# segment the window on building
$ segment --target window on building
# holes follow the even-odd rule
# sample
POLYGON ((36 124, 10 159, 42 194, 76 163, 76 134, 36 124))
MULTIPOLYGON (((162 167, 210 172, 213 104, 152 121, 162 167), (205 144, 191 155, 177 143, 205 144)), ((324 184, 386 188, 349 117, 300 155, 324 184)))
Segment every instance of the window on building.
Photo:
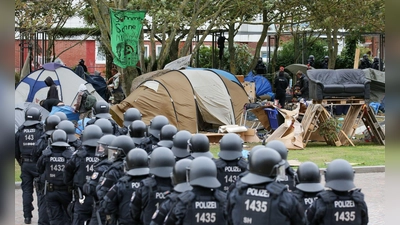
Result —
POLYGON ((149 45, 144 45, 144 58, 148 58, 149 56, 149 45))
POLYGON ((96 41, 95 55, 96 53, 95 62, 97 64, 105 64, 106 62, 106 56, 104 50, 101 45, 100 42, 96 41))
POLYGON ((162 45, 156 45, 156 56, 158 57, 160 55, 162 47, 162 45))

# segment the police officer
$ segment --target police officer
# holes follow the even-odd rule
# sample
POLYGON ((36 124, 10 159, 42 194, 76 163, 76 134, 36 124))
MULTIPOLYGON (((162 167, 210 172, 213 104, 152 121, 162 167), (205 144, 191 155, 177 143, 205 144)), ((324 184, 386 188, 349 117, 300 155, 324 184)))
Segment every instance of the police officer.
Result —
POLYGON ((85 195, 82 190, 83 186, 86 182, 91 177, 94 170, 93 165, 100 160, 95 154, 96 152, 97 142, 103 135, 101 129, 96 125, 88 125, 84 130, 81 137, 82 142, 82 146, 75 152, 71 158, 67 163, 65 167, 64 178, 65 184, 73 186, 74 190, 73 194, 75 198, 73 209, 72 224, 75 225, 82 225, 86 223, 91 220, 92 211, 93 197, 89 195, 85 195))
POLYGON ((316 198, 317 194, 323 190, 325 190, 321 183, 321 178, 319 169, 317 165, 312 162, 308 161, 300 164, 297 170, 297 174, 299 179, 299 184, 296 185, 296 190, 293 191, 293 193, 298 200, 302 206, 303 212, 309 207, 316 198))
POLYGON ((362 69, 371 68, 372 66, 372 64, 370 60, 369 59, 367 54, 364 54, 362 58, 361 60, 360 58, 360 61, 358 69, 362 69))
POLYGON ((108 120, 112 123, 113 129, 113 134, 117 136, 120 135, 119 130, 120 132, 120 128, 116 122, 111 118, 111 114, 109 113, 110 107, 109 109, 109 104, 105 101, 96 101, 96 103, 94 107, 93 108, 93 113, 95 116, 96 117, 92 119, 87 122, 86 125, 91 125, 95 123, 96 121, 97 120, 103 118, 108 120))
POLYGON ((314 67, 314 61, 315 63, 314 56, 312 55, 310 55, 308 59, 307 64, 307 65, 310 70, 310 67, 314 67))
POLYGON ((106 194, 109 190, 118 180, 120 178, 124 175, 124 168, 123 161, 125 157, 131 149, 135 148, 135 144, 133 142, 131 138, 125 135, 117 136, 108 147, 109 152, 108 153, 108 158, 113 162, 109 168, 105 171, 100 178, 99 183, 96 188, 97 197, 101 201, 106 194))
POLYGON ((172 191, 166 194, 166 200, 161 203, 160 207, 156 211, 153 216, 150 225, 162 225, 166 217, 170 211, 177 201, 178 195, 186 191, 192 190, 192 186, 189 183, 187 179, 187 170, 190 166, 193 160, 187 159, 181 159, 175 163, 171 177, 174 187, 172 191))
POLYGON ((145 150, 150 152, 152 148, 152 145, 150 144, 147 145, 148 142, 149 144, 149 138, 146 137, 146 133, 147 127, 145 123, 141 120, 136 120, 130 123, 132 124, 129 126, 129 130, 128 134, 132 139, 135 145, 135 147, 141 148, 145 150))
POLYGON ((266 147, 272 148, 278 152, 285 163, 285 175, 281 181, 280 182, 288 186, 289 190, 293 190, 292 191, 296 189, 296 185, 298 182, 298 178, 296 173, 290 165, 287 160, 288 154, 288 150, 282 141, 277 140, 274 140, 267 142, 266 147))
POLYGON ((280 225, 282 224, 299 225, 303 224, 303 216, 299 207, 299 203, 293 195, 288 191, 286 186, 274 181, 279 177, 285 163, 277 152, 270 148, 265 147, 258 149, 252 155, 249 161, 249 173, 242 177, 240 181, 228 196, 226 212, 227 220, 229 225, 244 224, 273 224, 280 225))
MULTIPOLYGON (((56 126, 59 124, 60 120, 59 116, 55 115, 49 115, 45 120, 44 129, 44 133, 39 139, 36 143, 36 145, 32 152, 32 156, 36 162, 41 155, 43 151, 49 146, 49 139, 52 132, 56 130, 56 126)), ((44 174, 39 174, 39 177, 35 178, 35 182, 37 187, 38 197, 38 224, 42 225, 43 224, 45 225, 50 224, 47 211, 47 203, 45 199, 44 193, 45 179, 44 174)))
POLYGON ((221 185, 217 178, 217 169, 215 163, 210 158, 203 156, 199 156, 192 161, 189 171, 189 183, 194 188, 190 191, 184 192, 178 196, 178 201, 172 209, 169 216, 166 220, 166 224, 168 225, 207 224, 227 224, 224 215, 224 210, 226 203, 226 194, 218 189, 221 185))
POLYGON ((325 56, 322 62, 321 63, 321 68, 324 69, 328 69, 329 61, 329 56, 325 56))
POLYGON ((64 112, 58 111, 60 112, 55 112, 54 115, 58 115, 56 116, 60 117, 60 119, 61 121, 68 120, 67 116, 64 112))
POLYGON ((92 216, 89 225, 93 225, 102 224, 105 222, 106 218, 105 214, 98 210, 99 208, 99 199, 96 192, 96 186, 98 185, 101 175, 105 171, 111 166, 112 162, 108 158, 108 147, 116 137, 115 135, 110 134, 104 135, 97 141, 96 153, 95 154, 99 159, 98 163, 93 164, 93 169, 94 171, 90 179, 84 184, 83 188, 83 192, 85 195, 89 195, 93 197, 94 201, 93 206, 92 216))
POLYGON ((325 185, 328 189, 317 194, 317 198, 305 212, 306 218, 306 224, 309 225, 335 224, 364 225, 368 224, 368 211, 367 206, 364 200, 364 195, 361 190, 356 188, 354 184, 354 171, 350 164, 345 159, 336 159, 329 163, 325 172, 325 185))
POLYGON ((137 120, 141 120, 142 119, 142 115, 138 109, 134 108, 129 108, 128 110, 124 112, 123 117, 123 127, 120 128, 120 133, 121 135, 125 135, 128 134, 129 130, 129 127, 133 121, 137 120))
POLYGON ((148 155, 146 151, 140 148, 135 148, 130 150, 125 160, 125 168, 126 172, 124 176, 120 178, 116 184, 112 186, 108 192, 104 197, 102 203, 102 209, 106 214, 111 215, 117 220, 119 225, 134 224, 133 220, 130 214, 130 210, 129 206, 132 195, 141 185, 142 180, 148 177, 149 171, 148 159, 148 155))
POLYGON ((49 216, 50 225, 66 224, 72 224, 67 214, 67 208, 72 198, 71 194, 72 192, 72 186, 65 185, 63 179, 63 174, 66 163, 72 156, 73 152, 69 146, 67 133, 63 130, 55 130, 50 136, 51 147, 45 149, 42 154, 37 163, 38 172, 45 175, 45 189, 44 193, 47 204, 47 208, 49 216))
POLYGON ((214 160, 213 155, 209 150, 210 146, 208 137, 204 134, 200 133, 195 133, 188 141, 188 145, 191 156, 191 159, 193 159, 200 156, 204 156, 209 158, 214 160))
POLYGON ((181 159, 187 158, 191 158, 191 156, 187 148, 188 148, 188 142, 192 135, 189 131, 185 130, 180 130, 174 135, 173 140, 173 145, 171 149, 174 155, 175 155, 176 161, 178 161, 181 159))
POLYGON ((101 119, 97 119, 94 124, 100 127, 103 133, 103 135, 112 134, 114 134, 113 127, 112 123, 108 119, 100 118, 101 119))
MULTIPOLYGON (((163 126, 169 124, 169 122, 167 118, 165 116, 161 115, 156 115, 150 122, 150 124, 148 128, 148 136, 150 140, 150 142, 152 146, 152 150, 153 150, 159 146, 157 144, 160 140, 160 133, 163 126)), ((150 150, 150 152, 149 155, 151 152, 150 150)))
POLYGON ((235 182, 238 176, 242 173, 247 170, 248 163, 242 156, 243 144, 243 140, 237 134, 233 133, 228 133, 223 136, 220 141, 220 146, 219 159, 214 160, 217 167, 217 178, 221 184, 221 186, 219 189, 225 192, 228 191, 230 185, 235 182))
POLYGON ((160 132, 160 141, 157 143, 158 147, 166 147, 170 149, 172 148, 173 144, 173 136, 178 132, 177 128, 174 125, 168 124, 164 126, 163 126, 160 132))
POLYGON ((38 108, 33 107, 28 109, 25 113, 25 122, 20 126, 15 134, 15 158, 20 166, 21 168, 21 173, 20 177, 22 182, 21 183, 23 205, 23 209, 24 219, 25 224, 31 224, 32 212, 34 208, 32 203, 33 201, 33 188, 34 178, 39 176, 36 167, 36 161, 32 155, 33 149, 36 143, 43 134, 43 125, 41 122, 41 114, 38 108))
POLYGON ((82 144, 82 142, 76 135, 75 131, 75 127, 73 123, 71 121, 67 120, 62 120, 56 127, 56 129, 60 129, 65 131, 67 133, 68 139, 68 144, 70 145, 70 149, 73 151, 74 151, 79 148, 82 144))
POLYGON ((170 176, 171 172, 172 172, 175 161, 173 154, 170 149, 163 147, 155 148, 150 156, 149 165, 151 177, 145 179, 141 181, 142 185, 137 191, 133 193, 132 198, 131 205, 131 213, 134 223, 132 224, 138 224, 149 225, 151 221, 152 216, 161 203, 165 200, 165 193, 172 190, 173 188, 170 176))

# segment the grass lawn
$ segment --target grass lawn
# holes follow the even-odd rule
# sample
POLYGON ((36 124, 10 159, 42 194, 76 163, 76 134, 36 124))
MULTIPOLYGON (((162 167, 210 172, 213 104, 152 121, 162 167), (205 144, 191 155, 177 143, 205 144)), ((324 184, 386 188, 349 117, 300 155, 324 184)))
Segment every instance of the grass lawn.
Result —
MULTIPOLYGON (((385 165, 385 146, 377 145, 370 143, 357 143, 355 147, 349 146, 342 146, 338 147, 334 146, 329 146, 324 142, 310 142, 304 150, 290 150, 288 154, 288 160, 297 160, 301 162, 311 161, 317 164, 321 168, 326 168, 326 163, 338 158, 341 158, 347 160, 355 166, 370 166, 385 165)), ((15 181, 20 181, 20 168, 17 162, 15 160, 15 181)), ((210 150, 214 155, 217 159, 217 154, 219 151, 219 144, 211 144, 210 150)), ((243 149, 250 150, 254 146, 262 143, 246 143, 246 147, 243 149)))

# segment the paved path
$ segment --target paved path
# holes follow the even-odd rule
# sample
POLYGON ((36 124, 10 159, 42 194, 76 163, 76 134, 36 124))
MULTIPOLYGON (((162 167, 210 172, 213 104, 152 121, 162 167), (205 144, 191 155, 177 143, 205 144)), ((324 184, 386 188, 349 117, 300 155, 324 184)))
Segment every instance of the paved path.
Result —
MULTIPOLYGON (((357 187, 362 188, 362 192, 365 194, 365 198, 369 211, 369 224, 374 225, 385 225, 384 217, 385 219, 384 204, 384 197, 385 177, 385 173, 379 172, 381 173, 356 173, 355 179, 355 183, 357 187)), ((24 221, 22 210, 22 193, 21 189, 15 189, 15 225, 24 225, 23 219, 24 221)), ((37 219, 36 198, 34 203, 35 209, 33 213, 32 224, 37 224, 37 219)), ((323 178, 321 183, 324 183, 323 178)))

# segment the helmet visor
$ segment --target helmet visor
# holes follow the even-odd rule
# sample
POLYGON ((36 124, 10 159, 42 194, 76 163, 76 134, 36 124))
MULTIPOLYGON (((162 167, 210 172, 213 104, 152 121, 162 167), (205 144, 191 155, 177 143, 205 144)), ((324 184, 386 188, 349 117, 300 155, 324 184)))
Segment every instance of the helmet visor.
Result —
POLYGON ((99 157, 103 157, 108 154, 108 145, 106 144, 98 143, 97 148, 96 146, 95 156, 99 157))
POLYGON ((112 163, 113 162, 117 159, 118 155, 118 150, 119 149, 115 148, 108 147, 108 161, 109 159, 112 163))
POLYGON ((278 165, 276 169, 276 180, 279 181, 284 181, 286 180, 285 165, 278 165))

